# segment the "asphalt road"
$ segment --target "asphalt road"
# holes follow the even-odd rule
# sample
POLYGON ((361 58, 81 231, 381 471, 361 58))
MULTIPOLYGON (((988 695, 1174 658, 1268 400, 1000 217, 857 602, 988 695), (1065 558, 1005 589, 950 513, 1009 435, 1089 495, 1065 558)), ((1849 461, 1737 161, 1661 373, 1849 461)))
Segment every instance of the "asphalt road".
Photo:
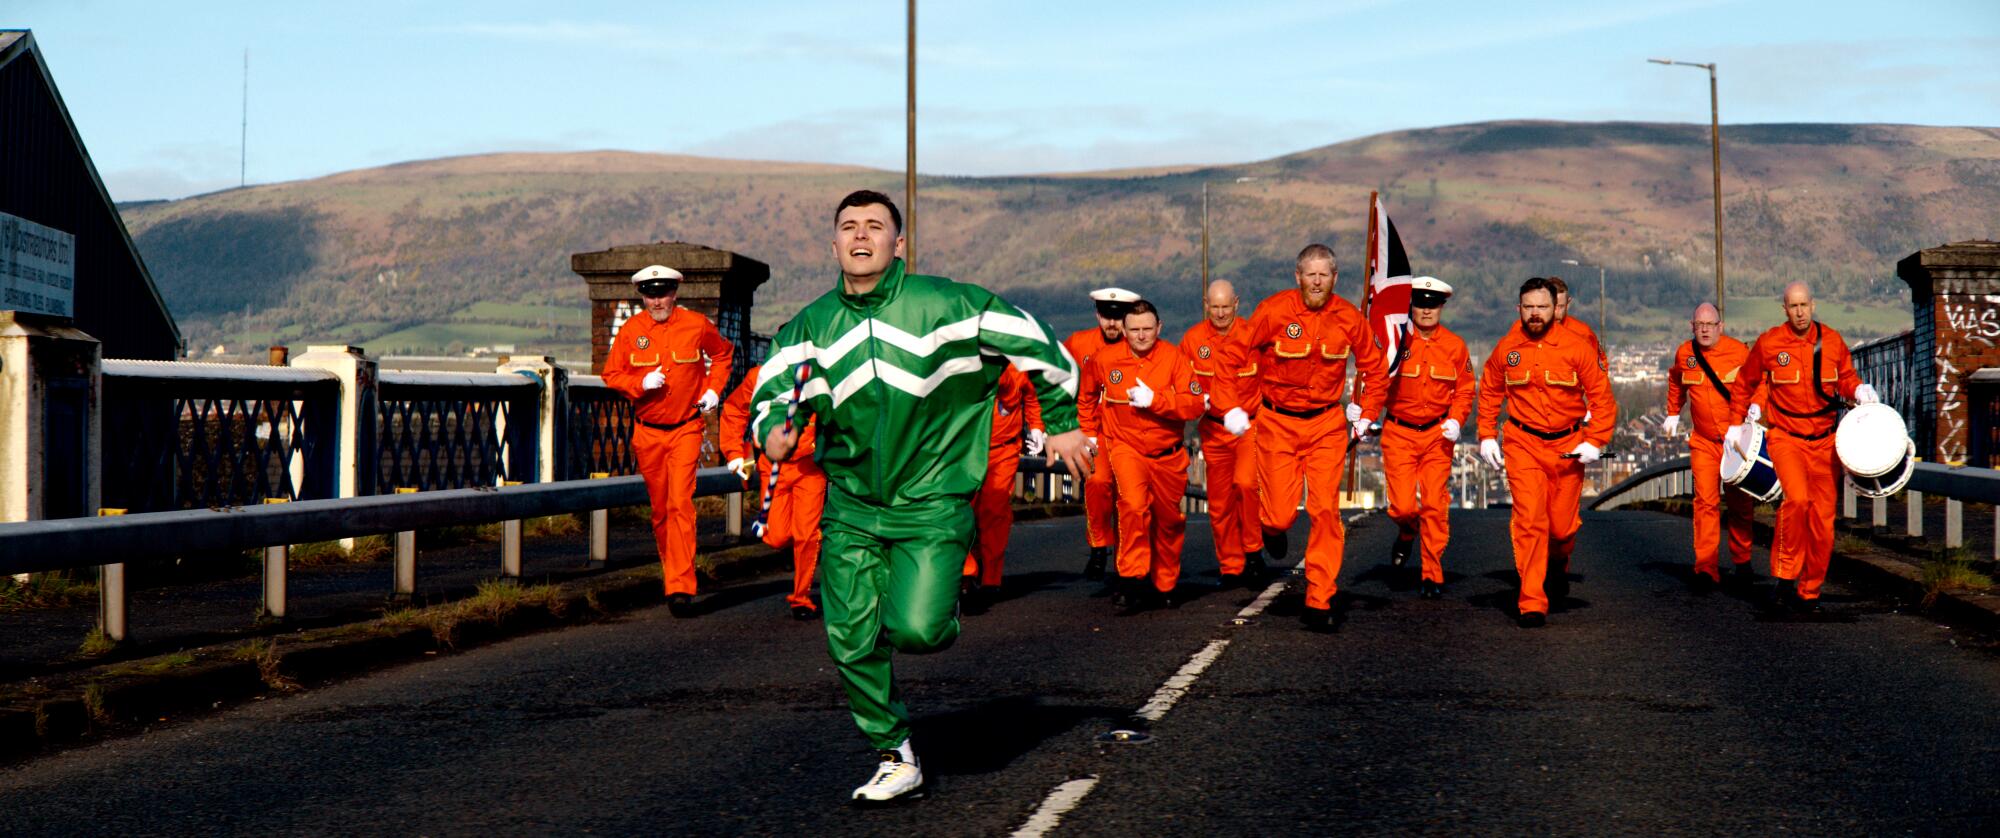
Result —
POLYGON ((1005 835, 1027 824, 1057 785, 1096 778, 1050 835, 1236 835, 1392 833, 1994 834, 2000 809, 2000 654, 1835 583, 1827 617, 1807 623, 1762 620, 1743 596, 1689 594, 1680 581, 1689 548, 1686 519, 1641 512, 1587 514, 1572 600, 1540 631, 1513 627, 1505 511, 1457 512, 1447 599, 1423 602, 1385 563, 1392 528, 1378 515, 1354 525, 1342 581, 1352 614, 1338 635, 1309 634, 1298 625, 1299 579, 1247 625, 1229 624, 1256 592, 1215 590, 1206 521, 1190 522, 1188 576, 1194 598, 1177 608, 1118 619, 1095 583, 1083 581, 1080 519, 1025 523, 1016 530, 1004 600, 969 618, 960 643, 940 655, 897 659, 931 791, 927 799, 884 810, 853 810, 845 798, 871 771, 872 756, 847 717, 818 625, 786 618, 780 579, 767 578, 707 595, 705 616, 680 621, 655 608, 615 622, 536 635, 43 758, 0 772, 0 829, 12 834, 574 834, 1005 835), (1229 641, 1141 744, 1098 744, 1097 735, 1121 726, 1194 656, 1217 640, 1229 641))

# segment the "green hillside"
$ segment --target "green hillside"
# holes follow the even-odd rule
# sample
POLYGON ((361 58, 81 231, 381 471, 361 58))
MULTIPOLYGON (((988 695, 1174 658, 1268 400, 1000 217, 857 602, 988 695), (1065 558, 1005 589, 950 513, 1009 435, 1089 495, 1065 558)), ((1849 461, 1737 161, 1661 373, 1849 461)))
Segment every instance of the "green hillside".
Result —
MULTIPOLYGON (((1613 339, 1639 341, 1682 333, 1689 308, 1712 290, 1711 213, 1706 126, 1623 123, 1500 122, 1390 133, 1239 166, 1133 174, 922 179, 916 266, 995 288, 1066 329, 1086 325, 1085 289, 1119 283, 1159 300, 1174 331, 1197 317, 1202 184, 1210 185, 1211 270, 1253 298, 1289 285, 1292 254, 1312 240, 1333 244, 1342 259, 1341 294, 1355 294, 1369 191, 1382 191, 1417 271, 1443 277, 1461 289, 1448 321, 1478 342, 1505 328, 1514 286, 1529 275, 1559 273, 1576 281, 1581 316, 1597 320, 1595 269, 1563 266, 1562 259, 1606 266, 1613 339)), ((253 351, 269 342, 343 341, 379 352, 436 352, 499 343, 576 358, 587 354, 585 286, 567 267, 570 253, 646 241, 683 240, 737 251, 770 263, 774 276, 759 294, 754 326, 767 331, 831 284, 830 209, 845 192, 866 186, 900 196, 901 174, 845 167, 597 152, 493 155, 425 161, 124 208, 128 225, 193 347, 253 351)), ((1732 331, 1745 335, 1777 319, 1759 303, 1790 278, 1809 279, 1830 302, 1822 313, 1857 340, 1906 327, 1909 315, 1892 263, 1918 247, 2000 233, 2000 129, 1871 125, 1725 126, 1725 206, 1732 331)))

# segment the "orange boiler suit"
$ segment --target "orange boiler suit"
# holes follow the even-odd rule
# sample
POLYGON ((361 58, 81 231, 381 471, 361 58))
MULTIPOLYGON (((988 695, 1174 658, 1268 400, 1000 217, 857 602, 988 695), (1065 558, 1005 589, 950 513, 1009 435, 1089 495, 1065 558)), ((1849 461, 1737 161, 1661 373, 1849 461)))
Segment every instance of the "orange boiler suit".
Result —
POLYGON ((1594 346, 1574 333, 1552 325, 1539 342, 1518 331, 1502 338, 1484 363, 1478 396, 1479 439, 1500 437, 1498 423, 1503 400, 1507 405, 1509 429, 1500 440, 1512 502, 1510 533, 1514 557, 1521 584, 1517 605, 1520 613, 1547 613, 1550 604, 1544 588, 1551 561, 1566 569, 1580 525, 1580 500, 1584 467, 1580 460, 1563 457, 1584 441, 1602 450, 1612 438, 1617 410, 1603 359, 1594 346), (1592 424, 1583 425, 1585 413, 1594 414, 1592 424))
POLYGON ((1334 295, 1318 311, 1308 308, 1298 288, 1272 294, 1260 303, 1243 328, 1231 329, 1225 363, 1237 369, 1257 368, 1258 397, 1234 387, 1218 387, 1210 402, 1224 413, 1233 408, 1251 409, 1244 401, 1254 397, 1261 406, 1254 430, 1261 492, 1261 530, 1286 531, 1296 521, 1300 496, 1304 495, 1311 528, 1304 559, 1308 608, 1328 609, 1336 592, 1346 537, 1338 506, 1341 474, 1348 446, 1348 424, 1341 404, 1350 360, 1357 370, 1363 419, 1377 417, 1386 398, 1386 362, 1358 308, 1334 295))
MULTIPOLYGON (((1568 316, 1554 324, 1559 328, 1566 329, 1593 347, 1601 364, 1608 366, 1601 340, 1590 326, 1579 318, 1568 316)), ((1504 340, 1523 339, 1522 326, 1517 318, 1504 340)), ((1574 527, 1581 528, 1581 508, 1579 504, 1574 527)), ((1586 414, 1586 422, 1595 418, 1586 414)))
MULTIPOLYGON (((1241 438, 1229 433, 1223 425, 1224 411, 1210 405, 1197 424, 1203 459, 1206 463, 1205 480, 1209 518, 1220 571, 1227 578, 1243 573, 1249 556, 1258 555, 1262 548, 1259 492, 1254 427, 1241 438)), ((1223 344, 1227 336, 1205 319, 1188 330, 1178 345, 1203 391, 1211 393, 1225 385, 1245 394, 1246 413, 1255 418, 1257 405, 1256 363, 1241 367, 1224 365, 1223 344)), ((1230 332, 1247 327, 1241 319, 1232 322, 1230 332)))
POLYGON ((1447 419, 1464 426, 1474 398, 1475 375, 1464 340, 1440 324, 1428 335, 1414 329, 1408 338, 1409 352, 1391 379, 1380 441, 1389 515, 1403 532, 1420 534, 1422 579, 1442 584, 1441 555, 1449 540, 1450 477, 1456 442, 1444 438, 1441 427, 1447 419))
POLYGON ((1203 388, 1196 382, 1190 365, 1173 344, 1160 340, 1146 354, 1135 353, 1126 342, 1098 352, 1083 368, 1077 403, 1080 424, 1086 435, 1100 438, 1116 485, 1119 522, 1118 576, 1129 580, 1149 577, 1156 591, 1171 592, 1177 583, 1185 529, 1181 501, 1185 494, 1189 459, 1184 440, 1185 424, 1203 411, 1203 388), (1141 380, 1154 394, 1149 407, 1141 408, 1130 404, 1130 390, 1141 380))
MULTIPOLYGON (((1833 437, 1839 410, 1830 400, 1851 400, 1861 383, 1844 340, 1835 330, 1817 322, 1803 335, 1795 333, 1787 323, 1771 328, 1757 338, 1742 368, 1742 379, 1767 383, 1769 400, 1762 403, 1770 457, 1785 496, 1778 509, 1771 556, 1772 576, 1782 580, 1796 580, 1798 598, 1807 601, 1817 600, 1825 578, 1834 540, 1833 525, 1839 488, 1846 473, 1838 461, 1833 437), (1818 377, 1814 380, 1815 338, 1820 346, 1818 377)), ((1731 399, 1730 425, 1741 424, 1754 395, 1746 388, 1731 399)))
POLYGON ((646 484, 651 506, 651 521, 662 568, 665 594, 696 594, 694 488, 705 429, 697 404, 705 391, 724 392, 735 350, 705 315, 676 305, 665 320, 656 322, 645 310, 630 316, 618 331, 601 373, 606 384, 633 400, 635 419, 632 440, 635 458, 646 484), (655 369, 664 372, 665 386, 645 391, 642 380, 655 369))
POLYGON ((999 586, 1002 581, 1004 557, 1013 521, 1013 501, 1014 481, 1020 464, 1024 430, 1043 430, 1039 400, 1027 375, 1011 365, 1002 372, 997 384, 992 430, 989 443, 987 473, 974 501, 975 534, 962 571, 963 576, 977 576, 981 585, 990 588, 999 586))
MULTIPOLYGON (((1085 511, 1087 545, 1092 548, 1111 547, 1117 544, 1115 521, 1116 512, 1113 479, 1109 469, 1094 469, 1082 486, 1085 511)), ((1097 352, 1114 345, 1106 342, 1100 329, 1093 327, 1077 331, 1064 340, 1064 344, 1081 370, 1097 352)))
MULTIPOLYGON (((816 423, 809 420, 801 431, 794 453, 777 469, 776 484, 772 486, 762 541, 775 549, 792 548, 794 585, 786 598, 788 606, 816 608, 810 595, 821 544, 821 520, 827 489, 827 476, 813 457, 816 423)), ((721 408, 719 449, 727 460, 751 457, 755 444, 748 440, 752 396, 758 385, 759 369, 752 368, 721 408)), ((772 479, 772 463, 756 450, 757 485, 745 487, 754 493, 761 504, 765 482, 772 479)))
POLYGON ((1700 365, 1693 340, 1685 341, 1676 350, 1668 381, 1666 412, 1669 416, 1681 415, 1684 404, 1692 415, 1688 428, 1690 461, 1695 488, 1694 515, 1692 525, 1695 555, 1694 571, 1720 582, 1719 541, 1726 524, 1731 562, 1740 570, 1751 562, 1754 498, 1741 490, 1723 485, 1720 469, 1724 434, 1730 424, 1731 390, 1753 391, 1751 402, 1765 404, 1763 382, 1743 380, 1739 375, 1750 350, 1743 342, 1722 334, 1714 345, 1701 353, 1728 391, 1719 390, 1700 365))

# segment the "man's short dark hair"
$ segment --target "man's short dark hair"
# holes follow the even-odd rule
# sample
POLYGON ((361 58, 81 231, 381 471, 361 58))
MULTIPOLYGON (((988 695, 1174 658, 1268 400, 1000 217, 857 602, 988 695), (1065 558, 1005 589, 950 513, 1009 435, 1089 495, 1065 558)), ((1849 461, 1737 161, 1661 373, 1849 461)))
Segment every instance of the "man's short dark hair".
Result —
POLYGON ((1336 265, 1338 264, 1334 251, 1326 245, 1318 243, 1312 243, 1303 248, 1298 255, 1295 265, 1303 265, 1306 261, 1316 259, 1325 259, 1336 265))
POLYGON ((1142 299, 1129 304, 1124 316, 1128 318, 1133 315, 1138 314, 1151 314, 1155 317, 1156 321, 1159 319, 1159 314, 1155 305, 1148 300, 1142 299))
POLYGON ((1552 296, 1559 296, 1569 294, 1567 283, 1558 276, 1550 275, 1546 280, 1551 290, 1552 296))
POLYGON ((1525 298, 1526 294, 1537 290, 1549 292, 1553 301, 1556 291, 1556 287, 1549 278, 1541 277, 1532 277, 1520 286, 1520 297, 1525 298))
POLYGON ((837 224, 841 212, 850 207, 860 207, 879 204, 885 206, 888 210, 897 233, 901 233, 902 219, 900 213, 894 202, 886 195, 877 191, 864 189, 855 191, 844 197, 835 210, 835 220, 837 224))

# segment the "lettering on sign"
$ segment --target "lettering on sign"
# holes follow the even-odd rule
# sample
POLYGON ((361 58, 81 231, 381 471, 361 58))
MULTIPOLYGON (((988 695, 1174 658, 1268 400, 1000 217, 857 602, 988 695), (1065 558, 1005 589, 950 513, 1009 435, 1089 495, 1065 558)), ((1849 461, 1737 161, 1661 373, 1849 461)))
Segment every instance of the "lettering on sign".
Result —
POLYGON ((69 317, 73 315, 74 286, 75 236, 5 213, 0 213, 0 309, 69 317))

